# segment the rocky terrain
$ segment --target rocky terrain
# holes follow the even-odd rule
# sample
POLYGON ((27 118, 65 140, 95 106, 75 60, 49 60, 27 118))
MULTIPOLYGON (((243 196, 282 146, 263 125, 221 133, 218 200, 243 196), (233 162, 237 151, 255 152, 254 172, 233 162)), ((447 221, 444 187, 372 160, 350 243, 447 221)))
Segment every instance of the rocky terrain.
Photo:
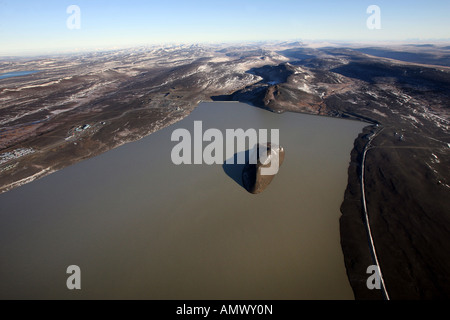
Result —
POLYGON ((362 202, 361 172, 364 166, 364 192, 372 235, 387 291, 391 299, 429 299, 450 297, 450 209, 450 145, 449 122, 450 89, 449 46, 408 46, 391 48, 342 46, 313 47, 300 43, 264 43, 248 45, 204 45, 155 47, 63 56, 0 59, 0 75, 17 71, 39 71, 25 76, 0 78, 0 192, 4 192, 84 159, 94 156, 128 142, 135 141, 188 115, 200 101, 241 101, 276 112, 288 111, 355 119, 367 122, 368 126, 355 141, 349 168, 349 181, 341 211, 341 240, 348 276, 356 297, 360 299, 383 299, 380 290, 367 290, 367 266, 374 264, 362 202))

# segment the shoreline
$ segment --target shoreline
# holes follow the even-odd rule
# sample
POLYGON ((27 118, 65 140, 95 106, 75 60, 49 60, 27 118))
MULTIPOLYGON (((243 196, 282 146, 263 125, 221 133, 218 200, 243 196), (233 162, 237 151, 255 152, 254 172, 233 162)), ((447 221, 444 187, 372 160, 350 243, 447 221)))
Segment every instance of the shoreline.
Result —
MULTIPOLYGON (((192 231, 194 226, 208 235, 204 219, 210 221, 223 234, 217 238, 218 244, 222 244, 231 251, 225 252, 225 257, 235 257, 235 244, 242 243, 244 252, 255 246, 256 252, 260 252, 261 268, 253 263, 254 272, 263 276, 265 272, 286 281, 285 285, 277 285, 277 281, 270 282, 281 290, 278 295, 273 291, 272 296, 296 297, 302 299, 326 297, 333 299, 341 297, 345 299, 355 299, 347 277, 342 252, 339 241, 339 208, 342 195, 345 190, 347 177, 345 172, 352 141, 363 126, 353 123, 344 123, 328 119, 312 118, 307 115, 273 115, 246 105, 241 104, 248 118, 241 117, 236 124, 234 119, 239 112, 240 105, 232 106, 229 110, 227 105, 218 106, 210 104, 201 106, 208 116, 204 119, 209 123, 208 119, 215 119, 215 115, 222 114, 215 123, 223 123, 224 127, 219 124, 217 128, 239 125, 243 127, 262 125, 280 126, 285 134, 285 144, 290 147, 290 158, 281 174, 274 182, 279 184, 278 187, 269 188, 265 197, 253 197, 239 187, 225 175, 221 166, 209 167, 175 167, 169 163, 166 154, 170 155, 171 144, 166 143, 172 131, 171 127, 160 134, 148 136, 144 141, 128 145, 107 155, 79 164, 75 167, 26 188, 5 197, 5 208, 12 208, 4 213, 24 212, 25 203, 14 208, 14 198, 20 196, 26 199, 25 195, 32 196, 39 206, 32 204, 36 209, 34 216, 39 217, 44 211, 59 216, 60 210, 48 210, 55 205, 48 201, 61 181, 67 181, 67 187, 62 188, 58 207, 68 209, 62 212, 61 219, 72 221, 72 217, 84 222, 83 215, 88 218, 84 226, 91 218, 100 223, 100 219, 94 218, 99 214, 107 217, 119 215, 128 225, 140 218, 148 220, 153 216, 157 217, 159 212, 166 217, 165 211, 171 211, 171 203, 167 208, 164 200, 157 196, 159 191, 165 193, 166 188, 175 185, 179 186, 174 191, 185 186, 195 186, 185 178, 181 184, 172 182, 180 179, 180 174, 191 174, 196 171, 199 177, 208 174, 208 178, 202 182, 203 178, 197 181, 205 192, 214 194, 225 203, 236 196, 239 201, 230 206, 231 211, 227 211, 227 206, 221 205, 217 208, 217 214, 212 214, 210 205, 200 211, 173 204, 179 213, 174 221, 178 231, 173 233, 173 237, 181 232, 196 243, 197 236, 192 231), (130 207, 130 214, 123 210, 136 200, 128 195, 137 193, 150 214, 141 214, 139 208, 134 216, 130 207), (99 187, 103 185, 104 172, 114 173, 117 169, 113 164, 117 164, 119 155, 122 159, 120 169, 128 165, 134 169, 134 173, 123 169, 116 177, 106 178, 110 182, 100 192, 99 187), (152 162, 158 169, 163 163, 161 170, 143 169, 134 165, 140 163, 146 167, 149 162, 148 156, 154 153, 153 146, 159 146, 165 150, 160 156, 154 155, 158 161, 152 162), (93 195, 100 207, 109 206, 116 208, 111 212, 103 209, 101 213, 91 212, 91 205, 83 200, 88 195, 93 195), (191 228, 182 223, 183 219, 189 219, 202 211, 202 218, 191 228), (316 174, 304 172, 298 166, 299 161, 303 164, 308 164, 320 171, 316 174), (113 194, 122 194, 123 199, 114 195, 115 202, 105 201, 110 194, 107 189, 116 190, 113 194), (214 182, 224 186, 227 193, 218 193, 214 191, 214 182), (269 210, 245 210, 242 203, 248 208, 252 205, 263 208, 273 208, 269 210), (148 179, 162 176, 168 179, 162 186, 155 182, 161 179, 148 179), (128 184, 127 191, 118 191, 117 186, 124 184, 123 178, 128 184), (221 226, 224 217, 228 220, 228 230, 221 226), (273 119, 273 122, 259 121, 260 118, 253 115, 261 115, 262 119, 273 119), (139 177, 133 187, 129 177, 139 177), (273 214, 277 208, 284 208, 279 216, 273 214), (323 180, 327 186, 325 194, 320 194, 323 189, 323 180), (317 165, 318 155, 325 161, 317 165), (300 178, 306 182, 295 187, 300 178), (151 207, 162 208, 162 211, 152 211, 151 207), (83 190, 77 191, 83 184, 87 186, 83 190), (317 246, 312 243, 320 244, 321 250, 317 251, 317 246), (297 177, 291 185, 290 177, 297 177), (72 200, 80 204, 70 205, 72 200), (326 162, 330 165, 320 169, 326 162), (303 137, 300 142, 297 138, 299 135, 303 137), (100 198, 95 195, 98 189, 100 198), (155 198, 155 203, 151 199, 152 194, 155 198), (324 231, 327 236, 319 235, 324 231), (310 277, 319 277, 314 281, 310 277), (290 289, 284 293, 284 287, 290 289), (78 179, 73 175, 78 172, 78 179), (236 235, 233 230, 240 230, 236 235), (287 183, 293 187, 286 188, 287 183), (106 169, 95 170, 95 167, 106 169), (249 243, 240 242, 246 239, 249 243), (234 244, 230 248, 229 241, 234 244), (44 188, 47 184, 51 189, 44 188), (336 151, 332 146, 338 146, 336 151), (285 261, 277 258, 284 257, 285 261), (332 155, 336 155, 336 162, 332 155), (141 188, 147 184, 148 188, 141 188), (321 131, 329 134, 320 134, 321 131), (41 198, 39 194, 46 195, 41 198), (68 192, 74 188, 74 192, 68 192), (299 209, 303 203, 303 209, 299 209), (279 236, 275 237, 275 231, 279 236), (216 172, 212 175, 207 173, 216 172), (102 161, 108 158, 107 162, 102 161)), ((263 277, 248 289, 258 293, 258 287, 270 279, 263 277)), ((203 199, 204 195, 199 198, 194 197, 194 207, 203 208, 207 203, 203 199)), ((141 223, 143 235, 150 236, 149 228, 159 228, 158 225, 148 225, 141 223)), ((96 230, 106 237, 115 236, 109 233, 110 228, 102 228, 101 222, 96 230)), ((204 251, 195 251, 203 248, 203 241, 197 246, 192 247, 193 252, 182 250, 195 256, 204 251)), ((190 203, 191 195, 187 199, 185 192, 178 192, 180 204, 186 201, 190 203)), ((190 128, 191 120, 201 113, 197 113, 178 127, 190 128)), ((23 223, 25 217, 15 214, 17 223, 23 223)), ((89 257, 84 263, 85 267, 96 261, 89 257)), ((213 262, 222 265, 222 259, 214 258, 213 262)), ((66 237, 69 242, 75 242, 76 237, 66 237)), ((122 252, 111 256, 122 259, 122 252)), ((226 267, 223 271, 231 276, 232 272, 226 267)), ((270 289, 261 295, 270 297, 270 289)), ((248 259, 252 262, 252 255, 245 254, 248 259)), ((159 247, 159 241, 154 241, 155 248, 159 247)), ((167 257, 166 263, 171 263, 171 258, 167 257)), ((118 227, 120 232, 125 231, 121 229, 122 222, 118 227)), ((214 250, 220 258, 220 250, 214 250)), ((12 268, 17 262, 9 262, 12 268)), ((54 219, 50 219, 53 224, 57 225, 54 219)), ((236 268, 242 265, 237 261, 236 268)), ((52 239, 49 235, 45 241, 52 239)), ((244 270, 252 271, 246 266, 244 270)), ((33 230, 41 230, 35 226, 33 230)), ((61 248, 67 248, 64 243, 61 248)), ((205 285, 209 283, 205 278, 205 285)), ((79 232, 75 227, 74 232, 79 232)), ((197 191, 185 191, 191 193, 197 191)), ((136 257, 133 253, 130 257, 136 257)), ((226 263, 233 266, 231 262, 226 263)))
MULTIPOLYGON (((368 137, 372 132, 377 122, 371 122, 357 117, 350 119, 345 117, 333 115, 314 114, 309 112, 286 110, 288 112, 362 122, 370 124, 363 128, 361 133, 355 138, 353 148, 351 152, 347 175, 348 181, 340 208, 341 215, 339 221, 341 248, 348 280, 354 293, 355 299, 370 300, 382 300, 383 296, 379 290, 368 290, 366 284, 368 276, 367 267, 373 264, 369 238, 367 232, 367 228, 363 220, 361 185, 359 178, 361 170, 361 160, 368 137)), ((137 135, 133 135, 124 140, 112 145, 99 145, 94 153, 83 154, 77 158, 67 157, 72 151, 65 151, 67 163, 58 162, 58 167, 46 168, 50 170, 37 177, 39 179, 81 161, 94 157, 128 143, 140 140, 149 135, 184 119, 202 102, 211 103, 216 101, 197 100, 197 104, 193 104, 186 108, 182 114, 175 115, 171 113, 167 114, 162 124, 159 117, 151 122, 154 126, 150 129, 146 128, 137 135)), ((382 257, 381 264, 390 265, 390 267, 380 267, 383 271, 387 269, 387 274, 383 275, 387 278, 389 290, 394 292, 391 296, 395 298, 399 295, 403 296, 402 288, 391 284, 403 276, 392 269, 395 264, 406 264, 404 268, 410 263, 408 259, 402 260, 398 257, 393 259, 382 257)), ((388 241, 375 234, 375 245, 381 247, 376 251, 384 257, 390 245, 388 241)), ((380 220, 378 213, 374 212, 370 215, 375 221, 372 232, 378 233, 386 228, 386 224, 391 222, 385 222, 381 225, 376 220, 380 220)), ((127 118, 142 111, 138 110, 134 112, 127 112, 127 116, 116 118, 116 126, 120 127, 120 123, 126 122, 127 118)), ((430 288, 427 294, 434 295, 434 289, 438 284, 434 283, 425 285, 430 288)), ((27 176, 21 179, 27 183, 33 182, 27 176)), ((379 179, 372 177, 371 183, 378 183, 379 179)), ((42 166, 39 171, 33 172, 31 176, 46 169, 42 166)), ((382 192, 382 190, 371 190, 371 194, 382 192)), ((387 164, 386 160, 382 159, 380 164, 387 164)), ((0 195, 8 190, 3 187, 0 195)), ((414 297, 418 296, 414 291, 410 291, 414 297)), ((411 281, 420 281, 411 277, 411 281)), ((408 292, 404 297, 411 297, 408 292)), ((238 103, 240 101, 223 101, 238 103)), ((401 279, 399 283, 409 280, 401 279)), ((386 136, 381 140, 386 142, 386 136)), ((69 144, 72 149, 74 144, 69 144)), ((385 201, 390 201, 388 197, 385 201)), ((251 107, 260 108, 256 106, 251 107)))
MULTIPOLYGON (((24 185, 58 171, 66 167, 76 163, 99 155, 110 150, 112 150, 128 143, 131 143, 142 139, 151 134, 163 129, 184 119, 188 116, 202 103, 244 103, 256 108, 277 114, 280 113, 268 108, 263 108, 255 105, 250 102, 228 101, 199 100, 193 107, 188 109, 182 116, 174 117, 168 120, 164 123, 153 129, 141 136, 128 141, 123 142, 95 153, 79 159, 69 159, 68 165, 60 164, 55 168, 50 167, 44 168, 29 175, 0 186, 0 195, 13 189, 24 185)), ((309 113, 308 112, 300 111, 284 110, 282 113, 288 112, 308 115, 313 116, 330 118, 344 120, 372 123, 366 120, 356 117, 346 117, 330 115, 309 113)), ((121 119, 127 114, 131 114, 141 110, 128 110, 123 113, 114 119, 121 119)), ((28 143, 26 141, 14 146, 7 147, 10 149, 18 148, 22 145, 28 143)), ((111 121, 113 119, 107 119, 107 121, 111 121)), ((62 143, 64 147, 67 143, 62 143)), ((8 161, 7 165, 11 165, 8 161)), ((20 161, 16 161, 18 164, 20 161)))
MULTIPOLYGON (((215 101, 199 100, 195 105, 181 116, 169 119, 149 132, 133 140, 120 143, 103 150, 99 150, 99 152, 80 159, 72 159, 67 163, 60 163, 57 168, 48 167, 30 176, 26 177, 0 188, 0 195, 11 190, 22 186, 49 175, 81 161, 97 156, 126 144, 138 141, 154 133, 178 122, 184 119, 188 116, 202 103, 245 103, 255 108, 259 108, 276 114, 279 113, 269 108, 261 108, 250 103, 235 101, 215 101)), ((364 122, 370 124, 367 120, 355 117, 351 117, 353 118, 331 115, 317 114, 301 111, 286 110, 281 113, 287 112, 303 114, 311 116, 331 118, 342 120, 364 122)), ((347 185, 345 189, 341 205, 341 208, 347 204, 346 194, 348 190, 358 187, 358 185, 351 184, 351 163, 353 160, 352 155, 360 135, 354 139, 354 147, 351 152, 350 156, 351 160, 350 161, 347 175, 348 181, 347 185)), ((352 250, 346 250, 345 244, 342 248, 342 252, 346 266, 346 273, 352 272, 352 267, 348 266, 349 262, 347 257, 352 250)), ((347 232, 347 228, 345 228, 340 233, 341 241, 342 243, 344 235, 342 234, 347 232)), ((372 124, 363 128, 363 132, 375 124, 376 123, 371 123, 372 124)), ((349 283, 355 291, 355 289, 350 276, 349 277, 349 283)), ((125 117, 125 112, 117 118, 120 119, 125 117)), ((133 112, 127 111, 126 114, 133 114, 133 112)), ((341 214, 346 215, 341 209, 341 214)), ((340 222, 343 218, 341 215, 340 222)))
POLYGON ((362 189, 360 181, 362 168, 361 166, 363 153, 366 145, 365 139, 372 133, 371 126, 364 128, 362 133, 355 139, 354 146, 351 153, 351 159, 348 170, 348 181, 343 200, 340 210, 342 215, 339 220, 341 240, 341 245, 344 257, 348 278, 354 292, 356 299, 369 300, 381 300, 384 298, 378 290, 369 290, 366 285, 367 277, 368 279, 367 267, 374 263, 370 245, 370 240, 367 232, 367 228, 363 220, 362 189), (366 239, 365 243, 360 239, 366 239))

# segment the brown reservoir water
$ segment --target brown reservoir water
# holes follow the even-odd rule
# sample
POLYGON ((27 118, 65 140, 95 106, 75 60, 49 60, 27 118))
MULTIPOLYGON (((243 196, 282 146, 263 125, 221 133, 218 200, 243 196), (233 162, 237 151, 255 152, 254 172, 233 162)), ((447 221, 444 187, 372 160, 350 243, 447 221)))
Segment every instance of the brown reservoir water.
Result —
POLYGON ((340 242, 339 228, 340 208, 347 182, 347 173, 353 142, 365 124, 352 121, 292 113, 276 114, 241 103, 202 103, 185 119, 134 143, 128 144, 8 192, 0 196, 0 298, 93 299, 354 299, 347 277, 340 242), (281 145, 285 148, 286 158, 277 176, 263 194, 251 195, 240 185, 232 172, 220 165, 173 165, 170 152, 177 143, 170 140, 175 128, 185 128, 193 132, 193 120, 203 120, 203 131, 209 128, 226 129, 248 128, 279 129, 281 145), (81 269, 81 290, 68 291, 66 268, 77 264, 81 269))

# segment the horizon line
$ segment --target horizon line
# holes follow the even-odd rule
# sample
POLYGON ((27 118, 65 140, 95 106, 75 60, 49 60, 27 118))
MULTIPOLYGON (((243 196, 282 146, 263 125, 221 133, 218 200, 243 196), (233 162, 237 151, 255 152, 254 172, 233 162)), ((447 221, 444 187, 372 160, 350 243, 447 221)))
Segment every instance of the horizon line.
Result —
POLYGON ((409 38, 407 39, 392 39, 384 40, 378 39, 374 40, 342 39, 298 39, 276 40, 271 39, 265 40, 239 40, 219 41, 215 42, 211 41, 200 41, 196 42, 188 41, 170 41, 155 43, 144 43, 124 45, 106 45, 99 47, 92 46, 79 48, 55 49, 44 49, 40 50, 26 49, 19 53, 11 52, 0 52, 0 58, 42 57, 47 56, 94 53, 112 51, 126 50, 149 47, 189 46, 198 45, 208 46, 221 45, 244 45, 279 44, 297 42, 304 44, 318 43, 337 44, 367 45, 374 44, 386 44, 384 45, 395 44, 409 45, 422 44, 441 45, 450 44, 450 38, 441 38, 437 39, 431 38, 425 39, 409 38))

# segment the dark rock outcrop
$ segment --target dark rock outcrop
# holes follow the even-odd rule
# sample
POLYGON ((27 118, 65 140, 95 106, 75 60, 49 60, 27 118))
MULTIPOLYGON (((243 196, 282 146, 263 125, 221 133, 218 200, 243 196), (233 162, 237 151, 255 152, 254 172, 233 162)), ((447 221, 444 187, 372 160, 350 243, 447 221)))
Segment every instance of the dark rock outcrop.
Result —
POLYGON ((257 194, 263 192, 272 181, 278 171, 277 169, 281 166, 284 160, 285 154, 284 148, 275 144, 268 143, 265 145, 258 145, 258 148, 255 148, 254 152, 257 152, 257 159, 256 164, 252 163, 248 160, 242 173, 242 179, 244 188, 249 192, 253 194, 257 194), (272 161, 276 161, 278 158, 278 168, 275 169, 275 173, 273 174, 265 172, 271 167, 272 161), (261 153, 265 148, 267 152, 267 157, 261 153))

